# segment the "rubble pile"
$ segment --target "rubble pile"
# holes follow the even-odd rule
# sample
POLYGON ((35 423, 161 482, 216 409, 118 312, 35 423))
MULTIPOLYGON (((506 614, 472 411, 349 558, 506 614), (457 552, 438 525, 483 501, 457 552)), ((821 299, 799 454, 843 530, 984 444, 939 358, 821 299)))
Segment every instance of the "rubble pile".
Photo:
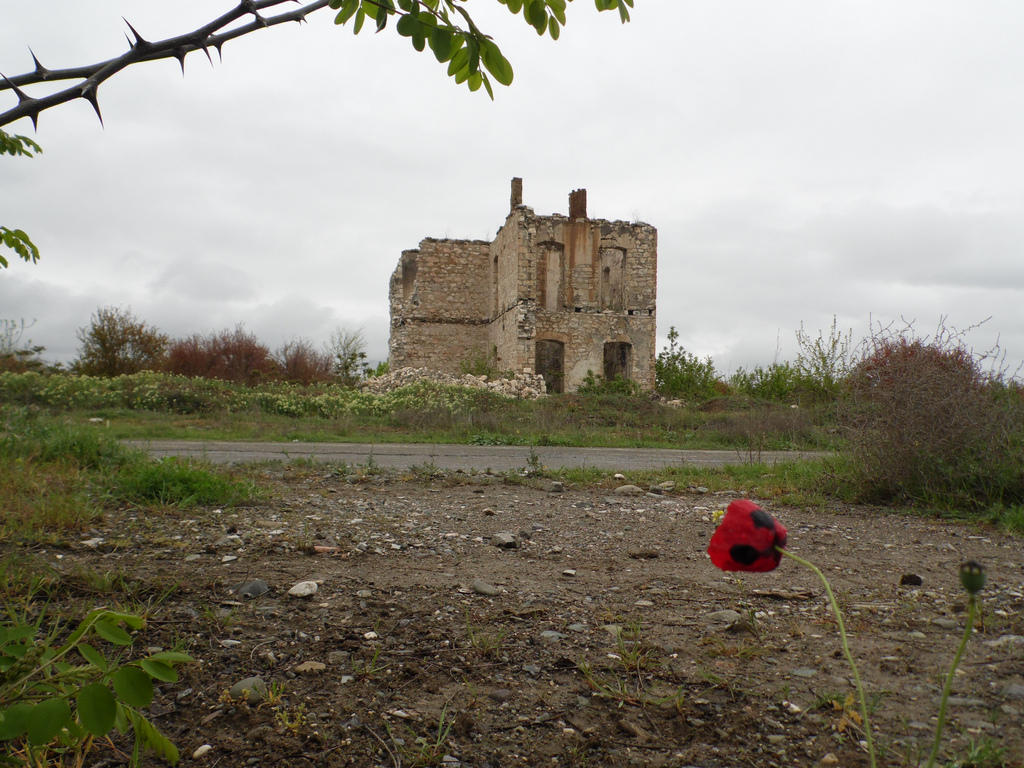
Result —
POLYGON ((360 387, 363 391, 375 394, 380 394, 424 380, 450 385, 490 390, 503 396, 520 399, 536 399, 546 394, 546 385, 542 375, 530 373, 517 373, 509 377, 491 377, 484 375, 477 376, 469 374, 457 375, 421 368, 406 367, 397 369, 386 374, 366 380, 360 387))

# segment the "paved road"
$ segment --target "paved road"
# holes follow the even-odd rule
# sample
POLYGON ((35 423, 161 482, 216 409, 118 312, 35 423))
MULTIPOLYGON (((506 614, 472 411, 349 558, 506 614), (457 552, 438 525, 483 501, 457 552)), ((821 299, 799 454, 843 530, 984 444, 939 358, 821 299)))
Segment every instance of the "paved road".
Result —
MULTIPOLYGON (((154 457, 175 456, 198 457, 216 463, 243 463, 273 460, 288 461, 297 459, 353 465, 367 464, 371 459, 379 466, 402 469, 431 463, 441 469, 484 470, 504 471, 529 466, 531 454, 530 446, 488 446, 433 444, 397 444, 241 442, 160 440, 134 440, 124 442, 147 451, 154 457)), ((621 471, 680 466, 706 467, 745 463, 752 458, 745 452, 714 450, 691 450, 563 447, 538 446, 532 449, 543 466, 550 468, 569 467, 589 467, 621 471)), ((755 455, 753 460, 769 463, 828 455, 820 452, 772 452, 755 455)))

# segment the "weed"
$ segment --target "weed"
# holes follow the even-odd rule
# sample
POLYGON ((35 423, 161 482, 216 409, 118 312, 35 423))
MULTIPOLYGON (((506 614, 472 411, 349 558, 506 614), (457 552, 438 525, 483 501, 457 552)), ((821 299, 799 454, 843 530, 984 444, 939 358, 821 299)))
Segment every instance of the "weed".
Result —
POLYGON ((172 457, 157 461, 136 461, 124 466, 114 479, 113 495, 137 503, 153 502, 168 506, 218 505, 228 506, 251 499, 255 494, 255 489, 251 484, 233 480, 207 466, 194 461, 172 457))
POLYGON ((171 684, 179 678, 175 666, 193 660, 179 651, 160 652, 126 663, 95 646, 103 642, 122 649, 133 644, 131 632, 143 627, 141 616, 102 609, 91 611, 62 643, 57 642, 65 624, 59 617, 49 622, 44 611, 33 621, 8 606, 7 617, 0 621, 0 741, 6 742, 7 752, 27 765, 65 764, 65 758, 80 766, 98 742, 115 728, 135 734, 131 765, 139 766, 142 748, 148 748, 172 764, 178 761, 178 750, 142 713, 154 696, 154 680, 171 684))
POLYGON ((448 714, 447 705, 441 711, 436 729, 428 735, 418 735, 410 728, 406 728, 411 739, 397 737, 389 724, 385 724, 391 741, 401 759, 398 764, 414 768, 426 768, 443 765, 448 749, 448 736, 456 719, 448 714))
POLYGON ((466 630, 470 646, 482 656, 486 658, 491 658, 497 656, 502 647, 505 638, 507 634, 504 630, 493 633, 485 632, 480 629, 473 626, 468 615, 466 617, 466 630))

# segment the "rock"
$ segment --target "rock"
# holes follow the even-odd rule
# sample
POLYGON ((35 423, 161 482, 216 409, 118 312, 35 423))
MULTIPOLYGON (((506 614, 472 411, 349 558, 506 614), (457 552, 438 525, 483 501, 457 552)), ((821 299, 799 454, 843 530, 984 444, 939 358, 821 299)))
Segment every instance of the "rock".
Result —
POLYGON ((305 661, 295 666, 294 671, 302 675, 310 676, 318 674, 322 672, 327 668, 325 663, 317 661, 305 661))
POLYGON ((1004 696, 1011 699, 1024 699, 1024 684, 1018 683, 1010 683, 1003 689, 1002 694, 1004 696))
POLYGON ((615 481, 622 482, 626 480, 626 476, 620 473, 613 474, 613 478, 615 481))
POLYGON ((372 598, 373 594, 372 590, 363 589, 356 592, 356 596, 361 599, 365 599, 372 598))
POLYGON ((552 493, 560 493, 564 492, 564 486, 562 482, 558 481, 553 481, 548 489, 552 493))
POLYGON ((899 582, 901 586, 920 586, 924 583, 922 577, 913 573, 907 573, 902 575, 899 582))
POLYGON ((505 531, 496 533, 492 537, 492 543, 499 548, 508 549, 514 549, 518 547, 519 543, 514 533, 505 531))
POLYGON ((644 493, 643 489, 638 486, 632 484, 620 485, 614 489, 613 493, 617 495, 640 495, 644 493))
POLYGON ((543 642, 550 643, 558 642, 566 637, 566 634, 551 630, 547 630, 540 633, 540 638, 543 642))
POLYGON ((703 618, 708 623, 728 626, 736 623, 743 618, 742 614, 732 609, 723 609, 705 614, 703 618))
POLYGON ((350 660, 351 654, 349 651, 332 651, 327 655, 328 664, 337 667, 346 664, 350 660))
POLYGON ((487 582, 477 578, 472 581, 471 586, 474 592, 482 595, 491 596, 496 596, 501 594, 501 589, 487 582))
POLYGON ((930 622, 934 625, 943 629, 954 629, 958 627, 958 622, 953 619, 945 617, 936 617, 930 622))
POLYGON ((993 640, 983 641, 984 645, 991 648, 1001 648, 1005 646, 1024 646, 1024 636, 1018 635, 1003 635, 993 640))
POLYGON ((244 700, 251 704, 257 704, 266 698, 268 691, 267 685, 261 677, 257 676, 253 676, 244 679, 237 682, 230 688, 229 693, 230 697, 235 700, 244 700))
POLYGON ((569 577, 575 577, 577 573, 576 569, 564 569, 561 573, 562 576, 569 577))
POLYGON ((531 663, 527 663, 522 666, 523 670, 532 676, 537 677, 541 672, 541 668, 539 665, 531 663))
POLYGON ((819 765, 824 766, 835 766, 839 764, 839 759, 835 754, 830 752, 824 755, 819 762, 819 765))
POLYGON ((239 559, 237 555, 226 555, 221 558, 221 562, 226 564, 227 563, 235 561, 239 559))
POLYGON ((650 549, 642 549, 628 552, 628 556, 633 559, 655 559, 659 557, 659 553, 657 551, 650 549))
POLYGON ((813 677, 817 674, 817 670, 812 669, 808 668, 798 668, 791 671, 791 675, 798 677, 807 679, 813 677))
POLYGON ((241 536, 234 534, 230 534, 222 537, 213 543, 214 547, 219 549, 221 548, 236 547, 242 546, 244 543, 241 536))
POLYGON ((297 583, 288 590, 288 595, 299 598, 308 598, 315 594, 318 590, 318 584, 314 581, 302 581, 297 583))
POLYGON ((256 598, 270 591, 269 585, 264 581, 260 579, 245 582, 233 588, 232 593, 247 598, 256 598))
POLYGON ((105 541, 102 537, 94 537, 81 542, 82 545, 91 549, 95 549, 105 541))
POLYGON ((669 492, 675 489, 676 485, 675 481, 665 481, 660 483, 656 486, 664 492, 669 492))
POLYGON ((213 747, 209 744, 203 744, 194 750, 192 754, 192 758, 197 760, 201 758, 213 750, 213 747))

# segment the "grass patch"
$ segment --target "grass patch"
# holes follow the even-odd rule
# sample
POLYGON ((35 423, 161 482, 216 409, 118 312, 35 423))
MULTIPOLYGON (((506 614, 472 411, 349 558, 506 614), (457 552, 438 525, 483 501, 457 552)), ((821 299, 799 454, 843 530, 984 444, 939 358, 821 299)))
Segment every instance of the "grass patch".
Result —
POLYGON ((152 461, 143 452, 122 447, 107 430, 90 425, 76 425, 70 421, 25 408, 0 408, 0 463, 4 470, 0 475, 0 539, 46 540, 84 529, 102 515, 104 504, 125 502, 175 506, 208 505, 230 506, 252 498, 258 492, 253 484, 237 480, 222 471, 194 462, 176 460, 152 461))
POLYGON ((136 461, 122 467, 112 480, 111 493, 116 497, 139 504, 155 503, 163 506, 234 505, 251 499, 257 494, 253 484, 236 480, 197 462, 170 457, 157 461, 136 461))

